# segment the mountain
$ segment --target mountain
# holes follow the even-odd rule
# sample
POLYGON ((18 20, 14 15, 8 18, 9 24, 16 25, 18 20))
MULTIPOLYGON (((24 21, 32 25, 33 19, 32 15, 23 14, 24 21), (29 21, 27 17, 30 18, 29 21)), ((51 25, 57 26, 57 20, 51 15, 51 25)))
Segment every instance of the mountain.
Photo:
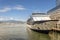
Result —
POLYGON ((3 22, 8 23, 6 22, 13 23, 26 23, 24 21, 20 21, 14 20, 8 20, 6 21, 0 21, 1 22, 3 22))

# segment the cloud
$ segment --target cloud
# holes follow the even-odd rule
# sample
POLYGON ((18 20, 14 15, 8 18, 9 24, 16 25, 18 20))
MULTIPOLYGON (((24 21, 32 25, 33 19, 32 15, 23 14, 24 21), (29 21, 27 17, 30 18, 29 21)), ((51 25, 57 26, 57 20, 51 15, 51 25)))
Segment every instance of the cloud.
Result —
POLYGON ((0 21, 4 21, 11 20, 11 18, 7 17, 0 17, 0 21))
POLYGON ((1 18, 0 17, 0 21, 3 21, 5 19, 1 18))
POLYGON ((24 10, 26 10, 26 8, 25 8, 21 5, 17 5, 12 7, 11 6, 7 7, 2 7, 4 8, 0 9, 0 12, 7 12, 13 10, 21 10, 19 11, 24 10))
POLYGON ((4 18, 4 16, 0 16, 0 21, 4 21, 13 20, 20 21, 20 19, 19 18, 9 17, 5 16, 4 18))
POLYGON ((12 9, 19 10, 24 10, 27 9, 22 6, 22 5, 18 5, 16 6, 12 9))
POLYGON ((37 10, 33 10, 33 13, 41 13, 41 11, 36 9, 37 10))
POLYGON ((6 12, 11 10, 11 8, 6 7, 2 9, 0 9, 0 12, 6 12))

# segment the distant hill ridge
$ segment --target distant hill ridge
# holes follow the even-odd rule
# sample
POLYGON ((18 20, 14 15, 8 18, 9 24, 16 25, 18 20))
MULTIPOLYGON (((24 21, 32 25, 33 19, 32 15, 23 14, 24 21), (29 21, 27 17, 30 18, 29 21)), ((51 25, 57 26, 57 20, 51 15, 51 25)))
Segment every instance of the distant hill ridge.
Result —
POLYGON ((15 23, 26 23, 24 21, 20 21, 14 20, 8 20, 6 21, 0 21, 0 22, 4 22, 15 23))

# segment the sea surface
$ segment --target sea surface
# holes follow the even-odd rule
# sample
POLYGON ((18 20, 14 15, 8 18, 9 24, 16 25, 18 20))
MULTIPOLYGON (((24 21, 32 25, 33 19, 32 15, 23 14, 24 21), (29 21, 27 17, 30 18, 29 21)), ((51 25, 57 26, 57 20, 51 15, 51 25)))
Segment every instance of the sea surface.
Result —
POLYGON ((60 40, 60 33, 55 32, 51 31, 53 32, 49 32, 49 34, 40 33, 36 32, 33 31, 28 28, 27 28, 26 24, 21 24, 23 25, 15 26, 2 26, 4 27, 0 26, 0 40, 60 40))

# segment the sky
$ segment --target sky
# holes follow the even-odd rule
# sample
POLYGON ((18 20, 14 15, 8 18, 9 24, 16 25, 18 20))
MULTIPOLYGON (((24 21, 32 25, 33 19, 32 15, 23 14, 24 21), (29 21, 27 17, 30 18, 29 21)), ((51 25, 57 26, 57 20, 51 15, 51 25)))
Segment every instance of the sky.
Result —
POLYGON ((40 12, 45 13, 49 10, 56 6, 56 0, 0 0, 0 21, 5 20, 15 20, 26 21, 32 13, 36 12, 40 12))

